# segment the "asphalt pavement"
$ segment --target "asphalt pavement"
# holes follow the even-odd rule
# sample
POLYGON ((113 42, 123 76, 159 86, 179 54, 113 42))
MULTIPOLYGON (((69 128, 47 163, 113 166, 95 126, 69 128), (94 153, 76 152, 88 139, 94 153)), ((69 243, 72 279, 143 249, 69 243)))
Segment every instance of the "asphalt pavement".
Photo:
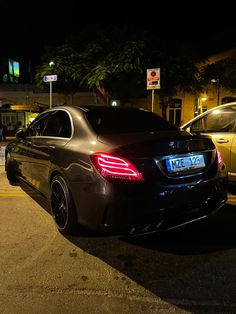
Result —
MULTIPOLYGON (((116 314, 151 314, 218 313, 231 314, 236 313, 236 206, 234 190, 225 208, 210 218, 170 232, 165 232, 154 235, 129 239, 122 237, 67 237, 60 234, 54 225, 47 202, 33 190, 24 185, 9 185, 2 165, 0 171, 0 313, 5 314, 116 314)), ((1 142, 1 154, 3 154, 6 143, 1 142)))

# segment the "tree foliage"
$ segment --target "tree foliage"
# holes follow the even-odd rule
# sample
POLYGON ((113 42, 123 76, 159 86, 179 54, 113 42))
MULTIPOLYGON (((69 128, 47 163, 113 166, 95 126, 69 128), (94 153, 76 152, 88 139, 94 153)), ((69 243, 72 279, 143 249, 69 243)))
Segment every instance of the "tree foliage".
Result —
POLYGON ((163 114, 165 117, 165 110, 171 99, 175 95, 180 91, 184 91, 195 93, 200 90, 199 77, 199 72, 197 67, 195 58, 185 50, 171 46, 164 46, 162 42, 145 31, 141 33, 134 32, 123 28, 109 27, 106 29, 93 29, 93 32, 88 33, 92 37, 86 38, 85 33, 81 34, 76 40, 67 41, 62 45, 44 55, 42 63, 38 69, 36 75, 36 81, 38 85, 42 85, 44 75, 53 74, 58 74, 57 90, 66 94, 72 94, 81 89, 89 89, 95 91, 98 97, 98 101, 104 103, 108 103, 110 97, 122 99, 132 97, 143 96, 147 94, 146 85, 146 69, 151 68, 161 68, 161 88, 158 93, 162 100, 163 114), (48 64, 50 60, 54 60, 55 68, 50 68, 48 64))
POLYGON ((58 78, 58 82, 55 82, 55 87, 57 91, 65 94, 66 95, 73 95, 78 89, 78 84, 80 87, 80 82, 77 81, 78 74, 76 73, 78 70, 78 64, 80 64, 79 58, 78 54, 69 43, 66 43, 45 54, 42 58, 42 62, 39 68, 37 69, 35 78, 37 85, 41 87, 45 87, 45 83, 43 81, 43 77, 46 75, 57 74, 58 78), (54 66, 50 66, 48 62, 53 61, 54 66))
POLYGON ((199 69, 197 65, 197 58, 187 47, 179 45, 176 46, 174 42, 163 45, 159 44, 154 45, 159 49, 155 49, 151 57, 148 65, 153 64, 160 68, 161 84, 161 88, 157 92, 160 98, 160 103, 162 111, 162 116, 166 119, 166 111, 168 106, 171 102, 173 97, 177 95, 180 92, 185 92, 193 94, 198 94, 202 90, 202 86, 200 80, 200 73, 199 69))
POLYGON ((122 39, 122 29, 112 29, 112 30, 100 32, 97 31, 97 37, 93 32, 90 41, 86 39, 82 36, 84 41, 77 39, 68 40, 62 45, 46 53, 42 58, 42 62, 36 73, 36 82, 38 86, 43 86, 43 76, 55 73, 58 75, 58 81, 56 85, 57 90, 66 94, 72 94, 77 91, 83 89, 92 89, 97 93, 101 101, 107 103, 110 96, 125 97, 128 93, 130 97, 135 92, 135 83, 138 84, 141 80, 140 76, 143 71, 142 60, 144 60, 143 51, 143 41, 130 37, 122 39), (50 68, 48 62, 53 59, 55 66, 50 68), (129 77, 131 73, 137 77, 136 82, 129 77), (122 85, 128 85, 131 87, 122 90, 122 85))
POLYGON ((202 67, 201 72, 201 83, 206 86, 212 82, 212 79, 217 80, 219 85, 219 88, 223 88, 227 90, 234 91, 235 91, 236 87, 236 54, 235 54, 230 57, 208 64, 202 67))

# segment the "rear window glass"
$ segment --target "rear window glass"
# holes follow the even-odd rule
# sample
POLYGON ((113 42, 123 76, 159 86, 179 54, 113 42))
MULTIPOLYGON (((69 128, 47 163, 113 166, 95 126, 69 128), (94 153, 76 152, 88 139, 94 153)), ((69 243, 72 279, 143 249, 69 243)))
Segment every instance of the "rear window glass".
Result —
POLYGON ((143 110, 113 108, 107 108, 103 110, 96 109, 86 112, 86 117, 94 131, 99 134, 122 133, 148 132, 167 131, 172 130, 176 130, 177 128, 156 114, 143 110))

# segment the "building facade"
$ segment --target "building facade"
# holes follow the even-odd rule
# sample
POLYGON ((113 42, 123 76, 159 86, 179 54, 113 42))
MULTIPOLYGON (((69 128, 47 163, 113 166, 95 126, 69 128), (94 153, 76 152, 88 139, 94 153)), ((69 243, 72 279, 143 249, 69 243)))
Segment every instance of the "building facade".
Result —
MULTIPOLYGON (((7 128, 8 135, 13 135, 16 129, 22 126, 26 126, 42 111, 50 107, 50 101, 52 101, 52 106, 76 104, 79 105, 96 104, 96 95, 91 92, 81 92, 77 93, 72 96, 67 96, 50 91, 49 87, 42 91, 32 84, 21 84, 21 67, 20 63, 11 59, 3 59, 0 85, 0 120, 7 128)), ((221 88, 218 78, 212 78, 211 83, 206 88, 204 93, 197 95, 198 96, 185 93, 180 93, 173 98, 167 109, 167 119, 173 124, 178 126, 186 122, 195 116, 209 109, 222 104, 236 100, 236 90, 234 92, 221 88)), ((158 90, 155 90, 154 96, 154 100, 152 99, 153 95, 151 90, 146 98, 122 100, 122 105, 140 107, 152 110, 157 114, 162 115, 160 100, 158 94, 158 90)), ((236 54, 236 48, 232 50, 210 56, 206 62, 198 65, 200 67, 218 61, 236 54)), ((111 101, 111 104, 121 102, 116 100, 115 102, 111 101)))
MULTIPOLYGON (((7 132, 8 136, 12 136, 19 127, 25 127, 41 112, 49 107, 50 99, 50 93, 46 91, 38 90, 34 85, 24 84, 13 84, 8 85, 0 85, 0 119, 1 123, 7 127, 7 132)), ((85 92, 75 93, 73 96, 67 96, 60 94, 56 93, 52 93, 52 105, 54 106, 74 104, 94 104, 94 97, 93 93, 85 92)))
MULTIPOLYGON (((188 121, 197 115, 218 105, 234 101, 236 101, 236 90, 232 92, 221 87, 218 78, 213 77, 210 84, 205 87, 205 92, 198 95, 194 95, 186 93, 180 93, 174 96, 171 102, 167 108, 167 119, 173 124, 178 126, 188 121)), ((158 93, 158 88, 154 92, 154 102, 152 99, 152 92, 150 89, 147 98, 143 99, 132 99, 126 100, 125 104, 128 105, 142 107, 152 110, 152 105, 155 113, 162 115, 162 110, 158 93)), ((236 55, 236 48, 227 51, 210 56, 205 62, 198 65, 200 67, 222 60, 226 58, 231 57, 236 55)))

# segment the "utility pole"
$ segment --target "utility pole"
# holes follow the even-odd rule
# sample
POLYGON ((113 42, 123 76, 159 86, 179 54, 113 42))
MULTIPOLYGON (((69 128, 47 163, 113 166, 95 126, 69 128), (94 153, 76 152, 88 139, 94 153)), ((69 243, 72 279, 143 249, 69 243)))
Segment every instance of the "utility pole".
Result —
POLYGON ((57 75, 46 75, 48 76, 44 76, 44 82, 49 82, 50 86, 50 94, 49 105, 50 103, 49 107, 52 108, 52 83, 53 81, 57 81, 57 75))
POLYGON ((50 86, 50 108, 52 108, 52 81, 49 82, 50 86))

